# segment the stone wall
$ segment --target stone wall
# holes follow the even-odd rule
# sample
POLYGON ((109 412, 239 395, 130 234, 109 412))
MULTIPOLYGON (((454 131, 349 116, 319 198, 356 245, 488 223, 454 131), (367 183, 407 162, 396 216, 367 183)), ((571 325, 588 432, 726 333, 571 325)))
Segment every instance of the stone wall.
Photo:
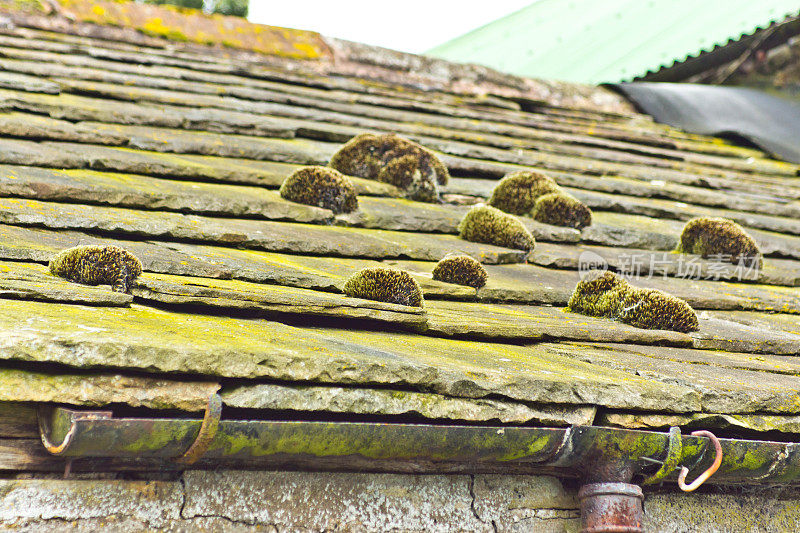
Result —
MULTIPOLYGON (((0 531, 100 531, 121 532, 151 530, 176 532, 191 531, 406 531, 433 532, 458 531, 495 531, 578 532, 579 515, 574 486, 566 486, 553 477, 481 475, 427 476, 384 474, 313 473, 295 472, 189 471, 176 480, 73 479, 0 479, 0 531)), ((745 531, 760 532, 795 531, 800 520, 800 500, 796 491, 774 490, 759 493, 733 492, 684 495, 676 492, 648 494, 645 505, 649 531, 670 532, 707 531, 724 532, 745 531)))

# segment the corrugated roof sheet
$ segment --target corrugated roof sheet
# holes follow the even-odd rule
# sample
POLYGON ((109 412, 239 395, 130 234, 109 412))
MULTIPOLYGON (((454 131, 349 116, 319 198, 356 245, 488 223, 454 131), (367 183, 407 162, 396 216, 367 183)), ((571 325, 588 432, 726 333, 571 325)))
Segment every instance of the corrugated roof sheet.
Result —
POLYGON ((800 12, 797 0, 712 0, 704 2, 689 0, 662 1, 610 0, 599 2, 588 0, 541 0, 525 8, 434 48, 428 55, 455 61, 477 63, 522 76, 590 83, 626 81, 710 50, 800 12))

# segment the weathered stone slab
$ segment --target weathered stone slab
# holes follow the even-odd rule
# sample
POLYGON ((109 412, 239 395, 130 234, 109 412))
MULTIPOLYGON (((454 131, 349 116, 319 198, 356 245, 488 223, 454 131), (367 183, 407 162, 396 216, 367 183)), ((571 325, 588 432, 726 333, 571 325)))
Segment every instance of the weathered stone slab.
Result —
MULTIPOLYGON (((332 115, 330 111, 351 115, 373 117, 392 122, 414 122, 431 123, 446 128, 454 128, 458 119, 357 104, 341 104, 324 100, 287 95, 282 93, 271 94, 257 102, 225 96, 206 95, 180 91, 135 87, 67 79, 58 79, 63 89, 105 97, 160 104, 177 104, 198 108, 215 108, 307 119, 311 118, 328 123, 337 122, 337 116, 332 115), (302 112, 308 108, 316 108, 313 115, 302 112), (285 102, 294 106, 283 106, 285 102)), ((584 157, 578 159, 559 154, 545 154, 540 151, 502 150, 463 144, 456 141, 445 141, 404 131, 417 141, 449 154, 528 165, 540 165, 546 168, 562 170, 578 169, 589 160, 595 172, 604 174, 639 175, 647 168, 651 173, 654 167, 664 167, 664 170, 694 171, 698 165, 688 165, 678 161, 630 154, 621 156, 612 151, 582 148, 561 149, 584 157)), ((351 119, 338 120, 363 129, 382 125, 366 120, 355 121, 351 119)), ((727 175, 713 166, 705 167, 708 174, 727 175)), ((383 128, 390 128, 388 123, 383 128)))
POLYGON ((116 100, 105 100, 69 94, 50 95, 0 89, 0 102, 6 103, 17 110, 49 115, 52 118, 73 121, 94 121, 167 127, 181 127, 183 117, 166 107, 157 105, 143 106, 116 100))
POLYGON ((659 347, 639 347, 632 345, 571 344, 553 346, 558 353, 568 353, 580 360, 622 371, 634 371, 643 376, 669 383, 678 383, 696 390, 701 395, 702 411, 713 413, 746 413, 797 414, 800 403, 800 377, 797 373, 789 374, 764 371, 769 362, 754 370, 743 368, 741 353, 729 355, 725 352, 659 347))
POLYGON ((83 406, 103 406, 109 404, 125 404, 135 407, 143 407, 155 409, 175 409, 194 412, 202 411, 207 407, 209 397, 219 389, 219 385, 213 382, 181 381, 107 374, 56 374, 17 369, 0 369, 0 401, 25 402, 62 403, 83 406))
POLYGON ((150 528, 160 528, 179 518, 184 493, 179 481, 131 481, 102 479, 98 480, 73 480, 41 479, 11 480, 0 480, 0 521, 17 522, 24 520, 55 520, 72 521, 82 519, 100 519, 114 515, 140 521, 150 528))
POLYGON ((72 231, 56 231, 5 225, 0 224, 0 258, 12 260, 47 263, 55 254, 64 249, 80 245, 115 245, 129 250, 141 260, 146 271, 216 278, 232 278, 232 271, 207 261, 197 259, 186 253, 170 248, 165 244, 137 241, 110 239, 72 231))
POLYGON ((587 406, 540 406, 489 399, 472 399, 468 400, 427 393, 380 389, 302 386, 288 386, 273 384, 261 384, 225 388, 221 394, 225 405, 241 408, 382 415, 415 415, 430 419, 445 419, 477 422, 530 423, 545 425, 591 425, 596 408, 587 406))
MULTIPOLYGON (((178 90, 203 94, 228 94, 247 99, 266 100, 270 93, 265 90, 301 95, 317 99, 341 102, 359 102, 393 108, 425 111, 431 113, 473 116, 477 113, 470 106, 481 106, 481 110, 495 110, 499 108, 519 110, 520 106, 516 102, 488 95, 480 97, 461 96, 432 92, 417 92, 406 88, 400 92, 375 85, 366 86, 348 78, 333 78, 316 75, 297 75, 287 72, 276 72, 274 82, 266 77, 239 76, 173 66, 129 64, 83 56, 45 53, 39 51, 48 49, 52 42, 25 35, 27 42, 21 43, 18 38, 7 38, 10 46, 25 46, 28 50, 12 50, 24 57, 40 61, 29 61, 5 59, 0 64, 8 70, 45 77, 61 77, 127 85, 178 90)), ((125 46, 105 40, 101 45, 106 48, 125 46)), ((98 42, 89 40, 78 43, 96 49, 98 42)), ((172 56, 185 55, 193 61, 197 60, 197 56, 171 51, 172 56)), ((149 49, 149 53, 164 55, 164 51, 149 49)), ((61 39, 78 38, 61 34, 55 37, 61 39)), ((131 47, 131 51, 140 51, 140 48, 131 47)), ((54 38, 50 34, 44 38, 54 38)))
MULTIPOLYGON (((175 154, 87 144, 53 143, 28 143, 24 141, 10 141, 16 151, 6 155, 0 162, 15 164, 33 164, 25 158, 38 157, 42 161, 36 165, 61 168, 79 168, 86 167, 101 170, 158 176, 173 179, 202 179, 225 182, 259 185, 277 189, 287 177, 303 165, 229 157, 223 157, 188 154, 175 154)), ((362 178, 350 177, 358 194, 397 197, 402 196, 401 191, 392 185, 362 178)), ((114 135, 113 129, 106 134, 114 135)))
POLYGON ((82 158, 76 155, 66 153, 54 147, 50 147, 40 143, 24 140, 19 140, 0 137, 0 163, 18 165, 31 165, 49 167, 72 168, 83 166, 82 158))
MULTIPOLYGON (((158 76, 199 80, 221 82, 226 89, 232 86, 245 85, 303 94, 312 98, 290 101, 300 106, 318 106, 326 100, 353 101, 353 98, 376 98, 371 95, 357 94, 366 92, 391 95, 391 101, 364 101, 373 105, 373 109, 380 110, 384 107, 399 107, 407 110, 407 105, 397 105, 397 93, 373 87, 366 87, 342 78, 323 78, 317 75, 306 78, 276 72, 266 75, 263 68, 248 68, 250 77, 237 77, 182 68, 134 64, 128 65, 126 61, 105 61, 84 56, 74 56, 29 50, 9 49, 8 55, 30 59, 43 64, 55 64, 60 63, 98 67, 104 72, 112 71, 148 74, 124 81, 118 79, 106 80, 117 86, 137 84, 143 80, 152 80, 158 76), (277 80, 286 80, 299 85, 312 84, 325 87, 346 88, 356 93, 341 95, 335 91, 320 91, 302 87, 270 82, 252 77, 256 73, 277 80)), ((506 123, 490 122, 485 118, 495 115, 497 120, 552 130, 548 134, 553 135, 558 131, 586 131, 612 138, 619 138, 639 142, 629 151, 643 153, 642 143, 675 146, 676 140, 688 137, 672 130, 668 139, 664 128, 656 128, 650 123, 637 123, 634 128, 612 125, 618 118, 603 114, 570 112, 568 120, 558 117, 555 109, 550 109, 550 115, 505 113, 499 114, 497 109, 487 109, 483 104, 476 110, 468 108, 469 100, 462 97, 443 98, 445 95, 430 93, 419 95, 404 89, 401 99, 418 106, 420 102, 445 101, 449 106, 424 109, 430 117, 432 113, 445 115, 447 129, 451 130, 456 126, 450 117, 455 116, 469 117, 465 127, 470 127, 483 134, 501 127, 503 133, 517 137, 540 138, 538 129, 513 127, 506 123), (659 130, 656 135, 641 130, 659 130), (597 120, 602 121, 603 126, 598 125, 597 120)), ((762 160, 754 160, 753 155, 760 156, 757 152, 709 143, 695 142, 691 145, 696 149, 711 153, 735 154, 739 157, 752 157, 747 162, 747 169, 760 166, 762 160)), ((596 144, 608 140, 586 135, 569 141, 584 144, 596 144)), ((181 64, 196 68, 203 65, 220 67, 195 58, 181 64)), ((272 94, 268 99, 262 93, 256 100, 282 101, 272 94)), ((786 169, 773 165, 764 171, 775 173, 786 169)), ((358 109, 345 109, 350 113, 366 115, 371 114, 358 109)), ((385 118, 396 122, 403 120, 401 116, 392 115, 385 118)), ((85 74, 69 73, 68 78, 78 78, 85 74)), ((34 72, 39 75, 59 75, 52 72, 34 72)), ((140 52, 135 63, 142 61, 143 57, 140 52)), ((159 60, 175 61, 175 57, 163 58, 159 60)), ((192 86, 191 91, 205 92, 192 86)), ((236 96, 251 97, 255 95, 242 94, 236 96)), ((175 87, 189 91, 190 87, 175 87)), ((739 162, 726 160, 729 165, 739 162)), ((96 51, 98 47, 94 46, 89 50, 96 51)))
POLYGON ((112 132, 99 132, 95 128, 63 120, 59 120, 44 116, 27 113, 10 112, 0 114, 0 134, 8 136, 25 138, 37 140, 42 139, 103 144, 108 145, 121 145, 126 141, 126 137, 112 132))
POLYGON ((459 338, 488 339, 512 341, 581 340, 642 344, 665 344, 681 346, 692 346, 691 337, 678 332, 637 328, 614 321, 567 312, 564 308, 441 301, 432 301, 427 304, 429 333, 459 338))
POLYGON ((800 433, 800 416, 788 415, 732 414, 704 413, 681 414, 677 415, 653 413, 630 413, 610 411, 602 414, 597 422, 600 425, 646 430, 664 430, 673 426, 677 426, 688 429, 695 428, 716 428, 730 430, 742 430, 762 432, 777 431, 784 433, 800 433))
MULTIPOLYGON (((583 242, 600 245, 670 251, 676 248, 684 223, 676 220, 656 219, 645 216, 599 211, 593 213, 593 224, 583 229, 581 233, 583 242)), ((765 256, 800 258, 800 237, 753 229, 749 229, 748 233, 752 236, 765 256)))
MULTIPOLYGON (((800 313, 800 298, 796 288, 730 282, 666 278, 631 277, 631 282, 638 287, 659 289, 687 301, 694 309, 729 310, 757 310, 769 312, 800 313)), ((565 306, 580 277, 578 271, 545 268, 532 264, 484 265, 489 274, 487 285, 479 290, 477 296, 479 300, 491 302, 509 302, 565 306)), ((419 276, 430 273, 434 265, 428 262, 408 261, 391 261, 395 265, 419 276)))
POLYGON ((93 122, 83 122, 82 127, 91 127, 99 132, 125 136, 129 148, 142 150, 219 156, 302 164, 326 164, 339 145, 303 139, 288 139, 268 136, 239 135, 181 129, 156 128, 93 122))
MULTIPOLYGON (((637 198, 651 198, 709 207, 719 207, 740 211, 794 217, 800 213, 800 205, 786 199, 795 197, 795 192, 788 183, 779 186, 722 178, 708 177, 690 185, 650 179, 645 176, 635 179, 610 176, 597 177, 569 172, 545 171, 566 190, 577 196, 582 196, 594 208, 618 211, 635 212, 650 204, 632 204, 623 200, 629 196, 634 203, 637 198), (621 195, 622 203, 604 195, 593 195, 592 192, 621 195)), ((444 188, 449 193, 488 198, 497 183, 497 179, 463 178, 455 177, 444 188)), ((667 203, 660 210, 673 218, 681 211, 667 203)), ((651 212, 660 212, 650 206, 651 212)))
POLYGON ((66 204, 9 198, 0 198, 0 223, 24 226, 40 226, 56 230, 81 230, 108 235, 128 235, 152 239, 165 238, 169 239, 199 241, 229 246, 239 246, 281 252, 371 258, 377 259, 403 257, 436 262, 449 253, 461 252, 487 263, 521 262, 526 258, 526 252, 466 241, 455 236, 365 229, 225 218, 214 218, 165 212, 150 212, 127 209, 76 204, 66 204))
POLYGON ((0 88, 4 89, 51 94, 58 94, 60 91, 60 86, 56 83, 33 76, 5 71, 0 71, 0 88))
MULTIPOLYGON (((281 254, 277 253, 180 243, 163 243, 164 246, 186 254, 196 261, 202 261, 231 273, 232 277, 236 279, 340 293, 348 277, 362 268, 395 265, 393 261, 382 262, 362 259, 281 254)), ((426 298, 476 299, 475 289, 432 280, 430 275, 422 272, 410 272, 420 285, 426 298)), ((165 269, 159 272, 171 273, 165 269)))
MULTIPOLYGON (((358 212, 337 216, 337 223, 341 225, 392 230, 449 233, 458 234, 458 225, 470 206, 425 203, 396 198, 360 198, 358 212)), ((542 223, 523 217, 521 220, 537 240, 556 242, 578 242, 580 233, 572 228, 560 227, 542 223)))
POLYGON ((459 222, 468 209, 467 207, 425 203, 397 198, 359 198, 359 211, 347 214, 338 215, 335 220, 340 225, 391 230, 445 233, 456 234, 459 222))
POLYGON ((45 267, 41 265, 21 263, 12 263, 0 261, 0 298, 71 303, 98 306, 126 306, 130 304, 133 298, 128 294, 113 292, 110 286, 102 287, 92 287, 70 282, 54 276, 50 275, 45 267))
POLYGON ((157 274, 144 274, 130 292, 139 299, 173 305, 187 305, 243 311, 265 316, 288 314, 306 317, 321 316, 345 319, 364 319, 387 322, 393 325, 425 329, 426 315, 423 308, 359 299, 306 289, 252 283, 235 280, 216 280, 157 274))
POLYGON ((450 530, 450 524, 458 524, 460 529, 479 532, 492 532, 491 525, 480 521, 473 513, 469 476, 423 476, 388 474, 217 471, 213 472, 189 472, 183 474, 187 500, 182 511, 182 517, 220 516, 236 522, 271 524, 280 530, 348 530, 383 531, 389 528, 405 531, 445 532, 450 530))
POLYGON ((279 253, 182 243, 164 243, 163 246, 195 260, 228 272, 236 279, 332 292, 340 292, 347 278, 352 274, 363 268, 381 266, 380 261, 349 258, 279 254, 279 253))
POLYGON ((537 404, 603 405, 620 408, 688 412, 699 411, 699 394, 685 385, 661 382, 604 366, 597 366, 574 359, 574 354, 561 354, 555 349, 562 345, 521 346, 443 339, 404 333, 301 328, 263 320, 185 314, 142 307, 93 309, 32 302, 14 302, 0 307, 0 359, 57 363, 78 368, 109 368, 239 378, 267 378, 289 383, 304 382, 330 383, 339 386, 351 384, 380 384, 414 388, 421 391, 466 398, 504 397, 537 404), (20 327, 20 316, 26 316, 24 329, 20 327))
POLYGON ((652 250, 669 251, 676 249, 679 240, 679 236, 684 224, 676 221, 653 219, 649 217, 634 215, 627 215, 602 211, 593 213, 593 224, 581 230, 581 241, 586 243, 617 247, 621 247, 652 250))
MULTIPOLYGON (((70 231, 55 231, 4 225, 0 224, 0 259, 45 263, 60 250, 74 246, 90 244, 119 246, 132 252, 142 261, 144 270, 150 272, 209 278, 235 279, 340 293, 347 278, 361 268, 382 266, 380 261, 352 258, 303 256, 196 244, 147 242, 106 238, 70 231)), ((437 297, 467 299, 475 299, 475 289, 432 280, 430 274, 411 272, 422 288, 426 298, 437 297)))
MULTIPOLYGON (((272 114, 295 118, 316 120, 316 126, 307 125, 310 136, 340 141, 354 133, 352 129, 332 137, 327 124, 339 122, 362 129, 396 130, 397 126, 391 127, 388 122, 415 121, 413 113, 379 107, 342 104, 312 98, 296 97, 286 98, 286 94, 276 93, 258 102, 232 98, 165 90, 134 87, 111 84, 59 79, 63 87, 101 96, 164 104, 178 103, 195 108, 214 108, 235 111, 243 110, 257 114, 272 114), (347 115, 359 115, 363 117, 376 117, 387 121, 386 125, 363 118, 355 120, 347 115), (272 103, 263 100, 285 101, 298 107, 272 103), (304 111, 308 107, 317 108, 312 115, 304 111)), ((586 164, 587 157, 594 158, 592 171, 596 173, 641 176, 646 167, 651 174, 654 165, 688 171, 696 170, 695 166, 669 160, 630 155, 621 156, 612 151, 569 147, 561 147, 560 152, 571 152, 583 157, 579 159, 557 154, 545 155, 541 152, 512 152, 459 144, 455 141, 440 142, 437 138, 415 135, 413 131, 403 131, 414 139, 447 153, 528 165, 540 165, 546 168, 560 170, 577 170, 586 164), (621 165, 612 161, 631 162, 642 166, 640 171, 633 165, 621 165), (597 161, 604 158, 613 160, 609 163, 597 161)), ((444 122, 437 126, 449 129, 453 128, 453 118, 422 114, 416 121, 420 122, 444 122)), ((223 115, 217 120, 201 122, 209 129, 231 118, 223 115)), ((726 174, 711 166, 706 168, 706 173, 726 174)), ((469 135, 464 136, 471 141, 479 140, 469 135)), ((171 109, 175 114, 181 114, 180 110, 171 109)))
MULTIPOLYGON (((800 334, 796 334, 771 330, 765 330, 759 327, 749 326, 736 322, 707 317, 701 313, 700 318, 700 330, 691 334, 695 341, 693 345, 697 348, 713 350, 722 350, 736 352, 761 353, 783 355, 800 355, 800 334)), ((795 318, 800 322, 800 317, 795 318)))
POLYGON ((55 201, 77 202, 124 207, 222 215, 236 217, 247 217, 315 223, 325 223, 333 220, 333 214, 328 210, 284 200, 277 192, 257 187, 176 181, 134 175, 80 170, 56 170, 16 166, 0 166, 0 195, 55 201))
POLYGON ((753 281, 769 285, 800 286, 800 261, 768 258, 761 269, 742 267, 729 263, 724 263, 708 260, 696 255, 662 251, 660 252, 630 248, 589 246, 583 245, 564 246, 556 244, 543 243, 537 246, 529 258, 531 262, 545 267, 576 270, 586 267, 590 264, 607 267, 618 272, 640 276, 673 277, 710 280, 753 281))
POLYGON ((710 317, 728 321, 736 322, 744 325, 754 327, 758 329, 789 333, 796 335, 800 335, 800 321, 797 316, 793 314, 771 313, 759 313, 748 311, 708 311, 707 314, 710 317))

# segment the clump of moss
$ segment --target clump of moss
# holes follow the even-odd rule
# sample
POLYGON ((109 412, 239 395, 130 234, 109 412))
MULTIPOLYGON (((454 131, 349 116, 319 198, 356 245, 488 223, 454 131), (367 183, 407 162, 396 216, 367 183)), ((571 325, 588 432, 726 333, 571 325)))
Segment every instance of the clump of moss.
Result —
POLYGON ((628 283, 621 277, 609 271, 594 270, 585 275, 575 288, 568 302, 568 310, 592 316, 605 316, 612 317, 618 314, 616 307, 621 301, 621 294, 629 288, 628 283))
POLYGON ((648 329, 662 329, 683 332, 697 331, 698 327, 698 319, 693 309, 685 301, 655 289, 642 289, 631 286, 622 277, 607 271, 595 271, 586 276, 577 285, 568 303, 568 310, 593 316, 611 318, 636 327, 648 329))
POLYGON ((433 202, 439 201, 439 186, 447 184, 449 177, 449 171, 431 151, 413 142, 394 134, 375 135, 371 134, 360 134, 349 141, 334 155, 328 165, 344 174, 382 181, 396 186, 405 191, 407 197, 420 201, 433 202))
POLYGON ((543 195, 537 198, 530 215, 537 221, 553 225, 570 227, 580 229, 590 225, 592 220, 592 212, 587 206, 572 196, 558 192, 543 195))
POLYGON ((88 285, 111 285, 113 291, 128 292, 133 282, 142 272, 142 266, 140 260, 125 249, 113 245, 105 246, 90 245, 70 248, 62 251, 52 258, 49 264, 49 269, 52 274, 72 281, 88 285))
POLYGON ((337 214, 353 212, 358 209, 358 202, 355 190, 350 180, 336 170, 321 166, 310 166, 299 169, 285 179, 280 189, 280 195, 285 199, 299 203, 326 208, 337 214))
POLYGON ((539 172, 523 170, 510 173, 503 177, 495 187, 489 200, 488 204, 505 212, 517 215, 525 215, 531 212, 538 197, 561 190, 553 179, 539 172))
POLYGON ((515 217, 491 206, 477 205, 470 209, 460 222, 458 227, 459 235, 462 239, 470 241, 529 251, 535 247, 535 239, 524 225, 515 217))
POLYGON ((414 278, 407 272, 398 269, 379 268, 365 268, 355 273, 349 277, 344 286, 344 293, 348 296, 397 304, 409 306, 422 307, 424 303, 422 292, 420 287, 414 278))
POLYGON ((718 256, 723 260, 731 262, 760 267, 762 263, 762 255, 755 241, 736 223, 725 218, 709 217, 701 217, 690 220, 684 227, 681 234, 678 251, 684 253, 698 254, 705 258, 712 256, 718 256))
POLYGON ((488 203, 502 211, 516 215, 530 215, 536 220, 548 224, 571 227, 580 229, 591 224, 592 213, 588 207, 577 199, 562 191, 553 179, 540 172, 525 170, 508 173, 497 185, 494 189, 488 203))
POLYGON ((444 258, 437 263, 432 272, 432 279, 440 281, 473 287, 477 289, 484 286, 487 281, 488 275, 482 264, 470 256, 462 255, 452 255, 444 258))
POLYGON ((620 321, 639 328, 672 330, 682 332, 696 331, 699 327, 697 315, 688 303, 683 300, 656 289, 644 289, 631 287, 625 294, 620 307, 618 317, 620 321))

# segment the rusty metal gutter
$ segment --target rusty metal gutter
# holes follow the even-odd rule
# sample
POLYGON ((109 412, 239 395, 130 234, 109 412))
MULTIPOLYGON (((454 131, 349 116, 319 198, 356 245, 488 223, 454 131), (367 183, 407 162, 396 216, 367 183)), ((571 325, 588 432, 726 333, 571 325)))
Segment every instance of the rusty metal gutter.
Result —
MULTIPOLYGON (((202 459, 209 460, 247 461, 276 455, 318 458, 340 458, 357 457, 369 460, 418 461, 422 463, 456 462, 474 466, 497 466, 500 471, 545 469, 571 476, 580 475, 590 481, 629 481, 636 475, 649 484, 676 478, 681 465, 691 469, 690 479, 713 463, 714 453, 705 453, 710 443, 706 437, 655 432, 591 426, 576 426, 569 428, 545 428, 298 421, 220 420, 215 434, 203 446, 202 459)), ((40 425, 43 442, 52 454, 67 458, 94 457, 174 459, 184 456, 197 439, 203 421, 199 419, 169 418, 114 418, 110 411, 79 411, 56 407, 43 407, 40 413, 40 425)), ((800 482, 800 443, 730 439, 719 439, 722 450, 722 462, 710 483, 732 484, 787 483, 800 482)))
POLYGON ((266 459, 295 459, 308 466, 320 464, 354 465, 378 472, 382 461, 414 465, 405 471, 428 473, 447 471, 545 474, 582 479, 580 498, 585 532, 641 531, 641 489, 631 481, 653 484, 675 479, 682 466, 681 484, 687 476, 692 479, 718 462, 718 468, 708 483, 729 484, 785 484, 800 482, 800 443, 729 439, 718 439, 719 447, 716 454, 712 446, 715 436, 682 435, 677 427, 666 433, 591 426, 560 428, 508 427, 303 421, 220 420, 220 399, 213 399, 204 419, 162 418, 114 418, 109 411, 78 411, 56 407, 41 407, 39 418, 42 441, 50 453, 67 459, 94 458, 150 459, 174 463, 181 469, 201 458, 206 464, 253 468, 266 459))

